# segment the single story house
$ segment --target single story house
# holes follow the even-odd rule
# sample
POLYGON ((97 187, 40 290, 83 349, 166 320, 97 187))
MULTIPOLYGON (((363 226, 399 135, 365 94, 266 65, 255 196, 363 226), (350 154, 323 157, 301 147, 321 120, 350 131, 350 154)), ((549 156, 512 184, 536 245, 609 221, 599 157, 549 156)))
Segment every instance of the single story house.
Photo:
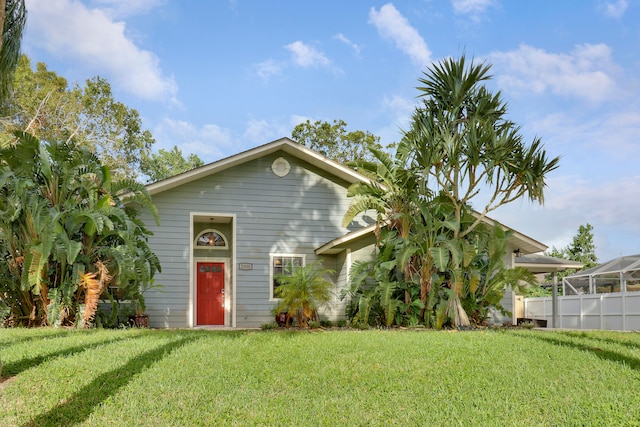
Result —
MULTIPOLYGON (((335 297, 329 309, 320 314, 326 319, 335 320, 344 317, 346 303, 339 299, 340 290, 346 286, 350 267, 354 261, 372 259, 375 250, 374 219, 362 214, 346 227, 342 226, 343 217, 350 203, 346 190, 351 184, 368 180, 368 178, 287 138, 283 138, 147 186, 159 213, 161 223, 158 227, 148 213, 143 213, 142 218, 154 235, 149 237, 149 245, 159 258, 163 270, 155 278, 162 288, 149 290, 145 296, 151 327, 188 328, 209 325, 235 328, 256 327, 273 320, 272 309, 276 301, 274 297, 274 275, 284 271, 289 266, 304 265, 321 259, 324 268, 334 270, 333 280, 335 297)), ((514 254, 528 254, 544 251, 547 247, 536 240, 514 231, 505 255, 508 266, 514 265, 514 254)))

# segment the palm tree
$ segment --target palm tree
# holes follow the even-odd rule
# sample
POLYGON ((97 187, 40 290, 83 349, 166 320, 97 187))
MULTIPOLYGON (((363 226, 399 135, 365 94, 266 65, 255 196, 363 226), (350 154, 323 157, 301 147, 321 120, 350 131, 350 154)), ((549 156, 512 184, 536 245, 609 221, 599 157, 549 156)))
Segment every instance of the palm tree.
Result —
POLYGON ((280 300, 276 306, 275 310, 276 314, 287 312, 289 318, 296 317, 297 322, 299 327, 308 327, 308 321, 318 321, 318 310, 329 303, 332 297, 330 288, 334 285, 322 276, 335 273, 333 271, 321 268, 321 263, 319 261, 293 270, 290 275, 279 275, 276 278, 280 284, 275 290, 275 294, 280 300))
MULTIPOLYGON (((376 213, 376 235, 379 250, 377 263, 385 266, 374 265, 370 274, 376 282, 386 288, 373 290, 373 295, 364 296, 363 302, 367 302, 369 298, 384 296, 383 308, 387 307, 384 314, 386 324, 393 319, 388 307, 402 307, 388 298, 396 290, 402 293, 406 313, 413 305, 413 294, 410 282, 421 271, 416 259, 416 254, 422 246, 410 244, 412 236, 415 236, 415 222, 420 213, 420 206, 431 197, 429 190, 422 192, 418 181, 414 175, 405 169, 406 157, 399 153, 394 157, 372 145, 368 147, 374 161, 356 161, 349 163, 362 173, 372 178, 369 182, 354 183, 348 190, 348 196, 354 198, 343 218, 343 226, 347 226, 357 215, 371 211, 376 213), (404 286, 395 286, 401 281, 404 286)), ((351 290, 352 297, 358 293, 357 289, 365 282, 356 282, 351 290)))
POLYGON ((371 162, 362 160, 349 163, 359 171, 372 178, 370 181, 354 183, 348 190, 348 196, 353 198, 351 203, 343 218, 343 226, 348 226, 359 214, 369 211, 375 212, 377 216, 377 234, 383 225, 396 232, 401 236, 406 237, 409 233, 414 206, 411 192, 417 187, 412 175, 408 174, 403 168, 404 158, 393 158, 387 153, 373 146, 369 146, 368 149, 375 160, 371 162))
POLYGON ((487 247, 479 244, 488 232, 483 223, 487 214, 498 207, 524 196, 533 201, 543 202, 546 175, 558 167, 559 158, 549 159, 537 137, 529 146, 525 144, 514 123, 506 119, 506 104, 501 100, 500 93, 493 94, 483 84, 490 79, 488 65, 468 63, 464 56, 458 60, 449 59, 432 66, 420 81, 423 105, 416 109, 410 129, 405 132, 393 159, 385 153, 372 151, 379 163, 359 162, 357 166, 375 178, 371 183, 354 184, 349 190, 349 195, 354 197, 342 224, 348 224, 358 214, 371 209, 378 213, 378 263, 383 263, 390 275, 399 270, 404 274, 382 280, 374 266, 372 276, 380 284, 398 281, 396 289, 404 289, 404 308, 413 304, 413 284, 419 284, 422 309, 419 319, 429 325, 442 325, 446 314, 456 326, 468 326, 469 320, 462 303, 470 294, 482 299, 490 294, 477 291, 482 277, 477 261, 486 257, 487 247), (471 210, 471 203, 481 191, 489 190, 489 201, 479 213, 471 210), (388 229, 390 233, 380 233, 381 228, 388 229))
POLYGON ((423 106, 415 111, 410 129, 405 133, 398 150, 410 159, 412 168, 436 191, 446 196, 454 208, 455 221, 460 222, 464 211, 481 191, 491 191, 489 200, 471 225, 455 232, 455 237, 463 237, 480 224, 488 213, 503 205, 525 196, 535 202, 543 203, 547 175, 558 167, 559 157, 549 159, 539 138, 535 138, 529 146, 525 144, 517 126, 506 118, 507 106, 498 93, 492 94, 482 83, 491 78, 489 65, 472 63, 468 65, 463 55, 459 60, 448 59, 432 66, 419 81, 425 86, 418 87, 423 98, 423 106))
POLYGON ((465 325, 467 321, 460 299, 464 291, 464 270, 469 268, 473 253, 473 233, 482 223, 488 213, 503 205, 525 196, 534 201, 543 203, 546 176, 558 167, 559 157, 549 159, 538 137, 529 145, 525 144, 517 126, 506 118, 507 109, 499 94, 492 93, 482 84, 491 78, 489 73, 490 65, 467 63, 463 55, 459 60, 447 59, 431 67, 419 81, 423 105, 414 112, 411 128, 405 133, 397 151, 409 161, 407 167, 421 180, 422 185, 436 191, 444 204, 451 207, 451 211, 444 220, 450 233, 447 251, 442 244, 439 248, 429 248, 423 263, 438 266, 439 271, 449 271, 449 287, 452 291, 449 310, 454 315, 455 325, 465 325), (481 191, 489 190, 489 201, 477 215, 471 214, 470 204, 481 191), (439 263, 433 255, 440 255, 439 263))

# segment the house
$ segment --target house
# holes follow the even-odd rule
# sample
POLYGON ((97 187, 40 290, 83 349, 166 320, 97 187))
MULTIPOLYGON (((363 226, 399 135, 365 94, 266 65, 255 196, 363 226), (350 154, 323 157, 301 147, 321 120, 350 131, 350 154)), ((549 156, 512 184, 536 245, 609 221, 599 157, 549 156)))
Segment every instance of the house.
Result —
MULTIPOLYGON (((353 183, 367 181, 366 177, 287 138, 283 138, 147 186, 159 213, 161 223, 158 227, 149 215, 144 214, 142 218, 154 235, 149 237, 149 245, 161 260, 162 272, 155 277, 162 289, 152 289, 145 295, 151 327, 192 327, 210 325, 242 328, 259 326, 272 320, 274 277, 288 268, 321 260, 324 268, 336 271, 332 278, 335 297, 331 305, 321 316, 330 320, 336 320, 344 316, 345 302, 339 299, 340 290, 346 285, 350 267, 355 260, 370 260, 375 254, 374 219, 362 214, 346 227, 340 225, 351 200, 347 196, 347 189, 353 183)), ((546 246, 514 230, 505 258, 509 266, 513 265, 515 250, 528 254, 545 250, 546 246)))

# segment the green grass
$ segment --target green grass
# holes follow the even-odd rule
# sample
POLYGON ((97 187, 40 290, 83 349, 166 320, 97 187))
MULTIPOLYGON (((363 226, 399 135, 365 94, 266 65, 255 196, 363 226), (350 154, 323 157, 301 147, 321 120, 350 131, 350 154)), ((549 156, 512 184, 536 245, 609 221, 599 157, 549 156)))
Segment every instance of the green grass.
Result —
POLYGON ((88 426, 295 425, 364 425, 513 426, 562 425, 627 426, 640 425, 640 334, 603 332, 550 332, 530 330, 455 332, 406 331, 333 331, 321 332, 239 331, 93 330, 88 331, 0 329, 0 356, 4 366, 0 386, 0 426, 84 425, 88 426))

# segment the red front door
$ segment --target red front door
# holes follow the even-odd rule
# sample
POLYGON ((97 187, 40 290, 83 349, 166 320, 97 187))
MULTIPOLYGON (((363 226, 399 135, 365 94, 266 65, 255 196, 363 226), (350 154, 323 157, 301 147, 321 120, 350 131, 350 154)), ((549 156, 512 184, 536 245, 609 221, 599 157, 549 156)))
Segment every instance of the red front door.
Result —
POLYGON ((197 305, 196 309, 198 325, 224 325, 224 263, 214 262, 197 262, 197 305))

